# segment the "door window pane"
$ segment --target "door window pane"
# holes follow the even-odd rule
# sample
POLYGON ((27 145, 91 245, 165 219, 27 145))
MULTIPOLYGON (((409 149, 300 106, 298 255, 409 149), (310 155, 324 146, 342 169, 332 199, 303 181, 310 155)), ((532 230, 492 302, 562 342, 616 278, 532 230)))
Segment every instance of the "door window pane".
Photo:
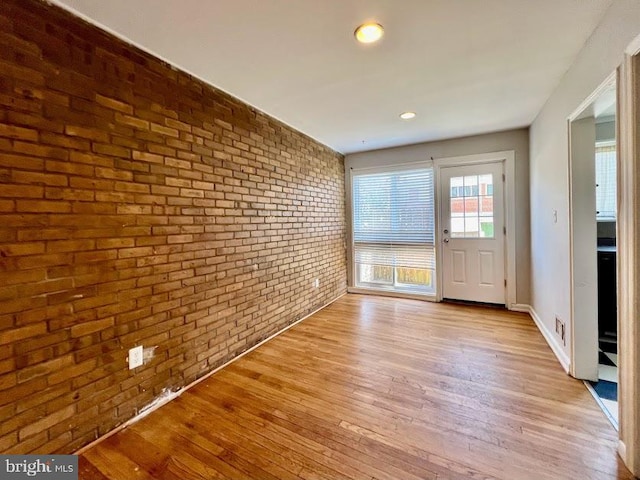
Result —
POLYGON ((450 184, 451 197, 450 202, 450 222, 451 238, 494 238, 493 211, 493 174, 451 177, 450 184))
POLYGON ((494 238, 494 229, 493 218, 481 218, 480 222, 481 238, 494 238))

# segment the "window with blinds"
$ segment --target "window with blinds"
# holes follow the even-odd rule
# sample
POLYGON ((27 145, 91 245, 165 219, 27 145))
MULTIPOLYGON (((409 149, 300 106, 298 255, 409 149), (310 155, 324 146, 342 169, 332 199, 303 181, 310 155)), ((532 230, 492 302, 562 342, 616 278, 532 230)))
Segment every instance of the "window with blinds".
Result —
POLYGON ((434 193, 433 168, 414 169, 391 172, 354 174, 352 182, 353 200, 353 248, 355 287, 377 289, 420 294, 435 294, 434 193))
POLYGON ((595 156, 596 172, 596 219, 604 221, 615 221, 616 217, 616 197, 616 146, 614 142, 596 144, 595 156))

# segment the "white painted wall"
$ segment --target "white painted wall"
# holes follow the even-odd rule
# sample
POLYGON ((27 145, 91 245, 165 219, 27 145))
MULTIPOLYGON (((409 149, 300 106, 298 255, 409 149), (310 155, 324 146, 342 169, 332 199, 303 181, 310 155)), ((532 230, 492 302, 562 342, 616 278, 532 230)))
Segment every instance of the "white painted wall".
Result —
POLYGON ((596 142, 612 141, 616 139, 616 125, 614 120, 610 122, 598 123, 596 125, 596 142))
MULTIPOLYGON (((349 178, 348 172, 350 168, 378 167, 427 161, 431 159, 454 157, 510 150, 515 152, 516 241, 516 303, 521 304, 529 304, 530 279, 529 218, 529 133, 527 128, 454 139, 351 154, 345 157, 346 178, 349 178)), ((347 184, 347 211, 349 216, 351 211, 350 190, 347 184)))
MULTIPOLYGON (((531 305, 546 329, 554 333, 556 313, 565 320, 570 317, 569 205, 568 176, 568 116, 623 62, 623 52, 628 45, 640 32, 640 0, 615 0, 600 24, 589 39, 568 71, 535 120, 530 129, 531 258, 531 305), (557 211, 557 223, 554 222, 554 211, 557 211)), ((556 346, 570 356, 571 339, 567 338, 566 347, 559 342, 556 346)), ((567 332, 572 331, 568 324, 567 332)))

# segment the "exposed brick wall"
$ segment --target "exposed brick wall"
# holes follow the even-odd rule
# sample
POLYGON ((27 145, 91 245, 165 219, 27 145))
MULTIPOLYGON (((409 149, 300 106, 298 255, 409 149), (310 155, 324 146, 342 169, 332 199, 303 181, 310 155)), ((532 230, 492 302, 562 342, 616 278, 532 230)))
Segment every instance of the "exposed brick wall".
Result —
POLYGON ((129 419, 164 390, 184 386, 344 292, 346 288, 343 157, 277 121, 58 9, 32 0, 2 0, 0 10, 0 453, 71 452, 129 419), (136 345, 157 346, 154 358, 142 368, 127 370, 126 351, 136 345))

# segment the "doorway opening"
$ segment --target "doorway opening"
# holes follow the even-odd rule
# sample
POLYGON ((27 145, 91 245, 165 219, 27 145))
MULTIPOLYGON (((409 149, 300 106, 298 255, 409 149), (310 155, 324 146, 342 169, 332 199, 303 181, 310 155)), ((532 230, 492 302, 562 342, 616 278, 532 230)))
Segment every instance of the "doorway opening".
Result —
POLYGON ((588 386, 605 412, 616 428, 618 424, 617 295, 617 166, 616 77, 615 72, 592 94, 570 118, 569 127, 570 159, 570 215, 571 243, 572 349, 573 353, 572 374, 576 377, 589 381, 588 386))

